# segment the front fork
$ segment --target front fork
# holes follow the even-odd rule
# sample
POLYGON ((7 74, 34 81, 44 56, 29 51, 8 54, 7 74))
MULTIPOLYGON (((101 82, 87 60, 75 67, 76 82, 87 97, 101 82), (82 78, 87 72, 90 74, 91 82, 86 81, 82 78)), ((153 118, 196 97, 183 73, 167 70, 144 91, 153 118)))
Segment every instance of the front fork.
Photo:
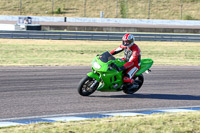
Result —
POLYGON ((93 87, 95 87, 97 83, 101 81, 101 80, 98 74, 93 72, 91 72, 87 74, 87 76, 94 79, 94 81, 92 85, 91 84, 90 88, 93 89, 93 87))
POLYGON ((96 79, 94 82, 90 87, 90 89, 93 89, 96 85, 98 83, 96 79))

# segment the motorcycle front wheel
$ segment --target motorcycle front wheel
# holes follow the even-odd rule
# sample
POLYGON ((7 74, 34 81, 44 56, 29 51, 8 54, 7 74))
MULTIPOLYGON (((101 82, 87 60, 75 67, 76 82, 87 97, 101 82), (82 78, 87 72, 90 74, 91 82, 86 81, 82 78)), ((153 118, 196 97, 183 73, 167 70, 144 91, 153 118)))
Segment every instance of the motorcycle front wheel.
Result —
POLYGON ((83 78, 80 82, 78 86, 78 93, 82 96, 88 96, 92 94, 97 88, 99 84, 99 82, 96 82, 96 80, 90 77, 87 76, 83 78))

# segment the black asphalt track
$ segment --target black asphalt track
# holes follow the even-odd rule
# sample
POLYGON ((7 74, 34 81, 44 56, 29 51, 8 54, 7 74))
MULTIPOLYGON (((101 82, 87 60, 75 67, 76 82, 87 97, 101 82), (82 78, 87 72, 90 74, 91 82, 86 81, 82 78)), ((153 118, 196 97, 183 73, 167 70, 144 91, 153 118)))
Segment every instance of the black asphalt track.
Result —
POLYGON ((17 117, 24 117, 37 116, 61 114, 103 111, 119 110, 140 109, 169 107, 192 106, 200 106, 200 66, 153 66, 150 75, 144 74, 145 79, 143 87, 138 92, 133 95, 127 95, 122 92, 96 92, 88 97, 83 97, 78 94, 77 89, 78 84, 81 78, 85 76, 86 73, 91 71, 90 66, 65 66, 45 67, 36 67, 0 67, 0 119, 3 119, 17 117))

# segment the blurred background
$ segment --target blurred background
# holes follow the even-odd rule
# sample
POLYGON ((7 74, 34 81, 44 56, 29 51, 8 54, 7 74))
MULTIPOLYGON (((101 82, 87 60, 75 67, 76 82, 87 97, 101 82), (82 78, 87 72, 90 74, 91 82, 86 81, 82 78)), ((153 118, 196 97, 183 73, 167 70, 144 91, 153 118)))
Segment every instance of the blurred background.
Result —
POLYGON ((54 0, 1 0, 0 5, 0 15, 21 15, 38 16, 42 16, 77 17, 90 17, 97 18, 101 17, 106 18, 119 18, 142 19, 157 19, 180 20, 200 20, 200 0, 94 0, 54 0))

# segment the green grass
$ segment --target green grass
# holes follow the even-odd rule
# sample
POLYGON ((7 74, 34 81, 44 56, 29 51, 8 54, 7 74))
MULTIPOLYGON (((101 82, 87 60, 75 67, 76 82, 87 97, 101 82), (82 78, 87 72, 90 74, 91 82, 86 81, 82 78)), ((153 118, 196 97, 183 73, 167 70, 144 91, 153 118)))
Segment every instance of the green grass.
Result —
MULTIPOLYGON (((76 1, 72 0, 54 0, 53 8, 53 12, 57 12, 59 14, 54 14, 53 16, 77 17, 95 17, 100 18, 100 11, 104 11, 104 18, 121 18, 125 13, 127 18, 142 19, 148 19, 148 6, 149 8, 148 0, 97 0, 95 2, 92 0, 86 0, 86 10, 84 10, 84 5, 85 0, 80 0, 76 1), (124 7, 127 8, 123 10, 128 12, 120 13, 121 8, 124 6, 122 1, 126 1, 124 7), (86 16, 84 16, 84 11, 86 11, 86 16), (116 1, 119 1, 117 6, 116 1)), ((181 19, 181 0, 151 0, 151 4, 150 17, 152 19, 170 19, 174 20, 181 19)), ((52 16, 52 4, 52 0, 22 0, 21 15, 48 16, 52 16)), ((182 18, 189 18, 196 19, 200 20, 200 14, 199 16, 200 8, 200 0, 183 0, 182 14, 182 18)), ((0 15, 20 15, 20 0, 2 0, 0 3, 0 15)))
POLYGON ((4 128, 0 128, 0 133, 199 133, 200 131, 200 111, 195 111, 195 112, 173 113, 159 114, 147 115, 143 116, 125 117, 118 117, 98 119, 94 119, 82 121, 74 122, 65 122, 47 123, 33 124, 22 126, 8 127, 4 128))
MULTIPOLYGON (((101 53, 105 51, 110 51, 116 48, 120 45, 121 41, 77 41, 55 40, 30 40, 0 39, 0 66, 52 66, 61 65, 59 66, 66 65, 91 65, 91 61, 96 55, 101 53)), ((140 48, 142 52, 142 58, 150 58, 154 60, 154 65, 200 65, 200 43, 176 42, 144 42, 136 42, 140 48)), ((115 57, 123 57, 123 51, 115 57)))

